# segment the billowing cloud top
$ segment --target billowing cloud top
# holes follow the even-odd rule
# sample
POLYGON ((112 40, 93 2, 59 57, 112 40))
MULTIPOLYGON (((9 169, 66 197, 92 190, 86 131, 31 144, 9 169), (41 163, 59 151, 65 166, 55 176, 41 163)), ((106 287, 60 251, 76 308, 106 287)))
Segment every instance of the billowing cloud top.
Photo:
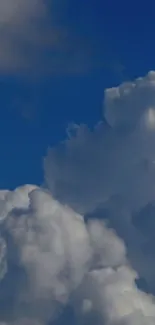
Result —
MULTIPOLYGON (((123 240, 127 248, 127 255, 133 268, 138 272, 140 279, 136 282, 138 287, 142 287, 146 291, 155 294, 155 276, 154 236, 155 226, 154 218, 155 212, 155 206, 154 202, 155 198, 155 72, 151 71, 143 78, 138 78, 133 82, 123 83, 118 87, 105 90, 103 111, 104 119, 91 132, 86 125, 74 126, 69 133, 68 139, 59 146, 55 148, 50 149, 44 163, 45 175, 45 180, 48 187, 55 197, 60 200, 63 204, 67 204, 80 213, 85 214, 85 222, 96 219, 100 221, 105 220, 108 227, 112 227, 123 240)), ((135 314, 136 322, 133 314, 130 320, 126 317, 121 322, 117 320, 116 324, 139 324, 143 323, 142 316, 135 314)), ((97 256, 100 256, 100 246, 98 242, 101 237, 100 230, 96 229, 93 244, 97 249, 97 256)), ((113 251, 112 241, 108 248, 108 252, 113 251)), ((106 263, 106 253, 104 253, 104 263, 106 263)), ((150 323, 155 321, 150 318, 150 323)), ((120 308, 123 313, 123 307, 120 308)), ((119 298, 117 302, 119 305, 119 298)))
POLYGON ((132 83, 124 84, 117 88, 106 91, 105 96, 104 114, 105 120, 97 125, 92 133, 86 126, 78 126, 70 132, 68 139, 57 148, 49 150, 48 155, 45 160, 45 171, 46 189, 32 185, 27 185, 18 188, 13 191, 0 191, 0 318, 1 324, 14 325, 35 325, 66 324, 131 325, 155 325, 155 266, 154 241, 155 225, 154 219, 155 211, 155 171, 154 167, 155 155, 155 136, 154 117, 155 107, 154 103, 155 73, 151 71, 146 77, 139 79, 132 83))
POLYGON ((55 149, 49 149, 48 155, 45 161, 45 176, 48 186, 55 195, 64 202, 69 204, 74 208, 83 213, 93 209, 112 195, 121 195, 125 196, 132 209, 136 209, 142 206, 151 199, 154 199, 155 181, 154 165, 155 159, 155 139, 154 135, 155 127, 155 72, 151 71, 146 77, 137 79, 132 83, 124 83, 118 87, 106 90, 103 113, 104 115, 104 122, 99 123, 92 133, 85 125, 79 126, 73 126, 74 132, 71 132, 70 137, 62 145, 55 149))

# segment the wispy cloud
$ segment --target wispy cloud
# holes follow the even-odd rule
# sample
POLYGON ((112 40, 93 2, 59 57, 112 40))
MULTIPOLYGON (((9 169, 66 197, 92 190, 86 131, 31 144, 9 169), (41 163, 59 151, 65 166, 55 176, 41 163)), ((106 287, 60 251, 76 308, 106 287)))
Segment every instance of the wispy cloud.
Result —
POLYGON ((5 0, 7 1, 0 0, 0 42, 1 46, 0 57, 0 73, 19 73, 30 74, 51 73, 55 74, 64 73, 78 73, 90 71, 91 69, 101 67, 107 67, 114 70, 113 63, 109 63, 104 52, 97 43, 94 43, 94 38, 83 33, 78 33, 78 29, 71 25, 69 26, 65 20, 67 12, 67 6, 69 6, 69 2, 63 0, 56 2, 53 0, 51 2, 40 0, 5 0))
POLYGON ((29 1, 21 0, 6 0, 5 2, 2 0, 0 2, 0 41, 1 45, 0 58, 0 68, 1 72, 10 72, 14 71, 16 72, 36 69, 40 70, 44 64, 41 60, 43 52, 52 49, 53 52, 60 46, 63 35, 63 31, 57 26, 52 26, 52 13, 45 2, 41 0, 33 0, 29 1))

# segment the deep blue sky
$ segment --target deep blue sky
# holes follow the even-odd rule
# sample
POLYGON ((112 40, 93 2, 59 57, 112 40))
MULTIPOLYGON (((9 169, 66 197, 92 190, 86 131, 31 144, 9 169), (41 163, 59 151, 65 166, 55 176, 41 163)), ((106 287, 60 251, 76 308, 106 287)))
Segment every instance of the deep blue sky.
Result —
POLYGON ((50 75, 42 77, 37 82, 16 76, 0 76, 0 105, 1 109, 0 128, 0 188, 13 188, 24 183, 41 183, 43 178, 42 167, 42 161, 47 149, 48 145, 55 145, 65 137, 65 130, 69 122, 82 123, 86 123, 92 127, 102 116, 102 112, 103 92, 106 87, 114 86, 125 80, 131 80, 138 76, 144 75, 151 69, 155 69, 155 5, 154 1, 144 1, 145 6, 137 1, 129 4, 125 1, 81 0, 69 0, 65 15, 63 16, 64 22, 76 35, 80 39, 88 40, 88 44, 95 49, 93 59, 93 69, 78 73, 69 73, 54 75, 50 75), (124 66, 124 72, 120 71, 119 66, 124 66), (98 66, 96 62, 100 61, 104 63, 98 66))

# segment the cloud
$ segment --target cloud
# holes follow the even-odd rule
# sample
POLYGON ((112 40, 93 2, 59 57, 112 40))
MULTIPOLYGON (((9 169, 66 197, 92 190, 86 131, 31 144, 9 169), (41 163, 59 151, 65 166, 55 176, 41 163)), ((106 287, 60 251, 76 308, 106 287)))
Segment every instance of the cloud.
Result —
POLYGON ((45 8, 42 1, 38 0, 27 1, 21 0, 6 0, 5 2, 1 0, 0 3, 0 38, 1 42, 0 65, 0 71, 5 72, 15 71, 22 68, 26 69, 29 63, 29 53, 26 53, 29 47, 31 52, 32 46, 33 48, 33 43, 37 42, 37 39, 40 34, 37 26, 39 20, 44 18, 45 12, 45 8), (26 48, 22 47, 25 43, 26 48))
POLYGON ((86 325, 153 325, 155 321, 155 274, 154 233, 155 229, 154 216, 155 209, 154 182, 155 175, 154 166, 155 154, 154 147, 154 101, 155 73, 151 72, 146 76, 105 92, 104 119, 91 131, 85 126, 76 126, 68 129, 68 139, 55 149, 50 149, 44 163, 46 186, 25 185, 12 191, 0 191, 0 323, 7 325, 61 325, 65 322, 69 324, 86 325))
MULTIPOLYGON (((155 225, 154 221, 155 165, 155 126, 154 122, 155 108, 155 72, 151 71, 145 77, 137 79, 133 82, 123 83, 118 87, 105 90, 103 113, 103 120, 97 124, 92 132, 86 125, 73 125, 68 132, 68 138, 57 147, 49 149, 47 156, 44 161, 45 179, 46 186, 59 201, 70 206, 76 211, 84 216, 85 222, 89 224, 90 220, 104 221, 107 226, 115 230, 118 237, 122 239, 127 250, 127 259, 140 278, 135 280, 138 288, 145 292, 155 294, 155 272, 154 237, 155 225)), ((114 324, 131 324, 148 323, 152 324, 154 320, 142 311, 133 311, 130 316, 121 315, 119 320, 104 321, 114 324)), ((102 251, 100 247, 101 227, 96 229, 93 245, 97 250, 96 261, 102 251)), ((104 244, 104 263, 98 262, 98 266, 102 270, 97 274, 101 274, 106 263, 106 244, 104 244)), ((112 261, 116 255, 114 247, 118 245, 111 240, 112 244, 107 246, 110 255, 110 248, 113 253, 112 261)), ((143 296, 142 292, 134 288, 134 293, 139 304, 143 296)), ((119 310, 124 310, 122 303, 119 310)), ((110 261, 108 255, 107 266, 110 261)), ((85 297, 88 302, 90 297, 85 297)), ((103 235, 103 241, 107 236, 103 235)), ((112 292, 111 298, 115 296, 112 292)), ((117 315, 117 309, 115 305, 115 310, 117 315)), ((134 298, 130 299, 134 302, 134 298)))
MULTIPOLYGON (((38 78, 41 75, 48 74, 81 73, 90 71, 95 68, 102 67, 106 67, 114 70, 118 70, 115 63, 110 63, 102 47, 102 42, 97 42, 93 33, 87 34, 83 25, 77 22, 78 26, 75 24, 69 24, 68 18, 68 11, 71 6, 71 2, 62 0, 57 1, 39 0, 5 0, 7 1, 0 0, 0 41, 1 45, 0 58, 0 74, 20 74, 28 76, 34 76, 38 78)), ((83 16, 82 8, 79 14, 83 16)))
POLYGON ((155 158, 154 145, 154 131, 155 83, 155 72, 150 72, 146 77, 137 79, 134 83, 124 83, 118 87, 106 90, 104 97, 104 120, 95 127, 93 133, 86 125, 75 126, 70 130, 68 139, 58 147, 49 149, 47 157, 45 160, 45 178, 49 187, 54 195, 74 208, 83 213, 90 211, 108 198, 113 195, 121 195, 125 197, 132 209, 138 209, 150 200, 154 198, 154 165, 155 158))
MULTIPOLYGON (((0 72, 10 74, 10 73, 30 75, 30 74, 39 75, 43 73, 54 72, 59 71, 59 65, 61 65, 60 54, 63 50, 63 55, 66 47, 66 40, 67 32, 65 26, 61 26, 59 23, 59 19, 58 10, 56 10, 57 6, 55 6, 54 0, 51 3, 47 1, 39 0, 26 1, 22 0, 5 0, 7 1, 0 0, 0 40, 1 44, 0 63, 0 72)), ((60 6, 61 2, 59 2, 60 6)))
POLYGON ((0 285, 2 288, 0 295, 0 321, 3 315, 5 321, 7 321, 8 308, 6 314, 2 315, 3 301, 4 300, 9 309, 9 316, 16 319, 23 318, 45 322, 55 316, 55 311, 59 311, 67 302, 72 291, 74 291, 81 282, 88 269, 91 255, 91 248, 89 244, 89 237, 82 217, 71 210, 55 201, 50 194, 34 186, 27 185, 12 192, 0 193, 2 198, 0 206, 2 219, 1 226, 2 241, 0 242, 1 246, 1 256, 0 265, 2 281, 0 285), (17 276, 13 273, 17 273, 18 279, 18 286, 14 287, 12 283, 13 279, 17 281, 17 276), (4 261, 7 266, 4 271, 4 261), (7 248, 7 253, 3 242, 3 240, 7 248), (8 302, 10 296, 12 296, 12 300, 8 302))
POLYGON ((94 322, 99 321, 99 324, 112 325, 138 324, 139 320, 150 325, 155 321, 155 305, 152 297, 137 289, 135 280, 138 276, 129 264, 124 243, 117 235, 114 230, 109 228, 103 220, 91 220, 86 224, 83 217, 54 199, 48 191, 32 185, 26 185, 13 191, 1 192, 1 214, 3 218, 1 222, 1 244, 0 269, 3 270, 4 260, 7 267, 2 273, 0 285, 0 321, 8 325, 18 324, 37 325, 57 323, 62 312, 70 304, 76 320, 79 324, 88 323, 95 315, 94 322))

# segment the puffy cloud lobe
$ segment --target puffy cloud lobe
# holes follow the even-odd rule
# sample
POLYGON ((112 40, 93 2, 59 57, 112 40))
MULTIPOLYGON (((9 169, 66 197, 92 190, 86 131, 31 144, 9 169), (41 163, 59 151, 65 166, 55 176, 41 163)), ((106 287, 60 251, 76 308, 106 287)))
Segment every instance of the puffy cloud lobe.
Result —
MULTIPOLYGON (((18 292, 14 298, 18 302, 14 307, 17 319, 25 317, 30 318, 30 325, 35 318, 41 321, 46 321, 55 315, 55 311, 59 310, 62 305, 66 304, 72 291, 74 291, 81 282, 89 267, 89 263, 91 255, 91 248, 89 244, 89 236, 82 217, 68 208, 64 207, 52 198, 50 194, 34 186, 24 186, 12 192, 0 193, 2 198, 3 203, 1 213, 3 217, 1 225, 1 232, 3 237, 6 242, 8 253, 4 252, 5 247, 1 239, 1 273, 3 270, 3 264, 8 262, 8 272, 2 275, 5 286, 5 279, 8 275, 9 270, 15 267, 19 269, 19 273, 24 273, 26 277, 26 286, 21 285, 18 292)), ((3 300, 3 294, 0 300, 3 300)))
MULTIPOLYGON (((147 296, 136 288, 134 282, 135 274, 129 267, 123 266, 116 270, 109 268, 97 270, 90 272, 85 284, 84 293, 85 294, 84 299, 91 301, 92 305, 92 316, 93 312, 100 316, 101 322, 107 324, 134 324, 138 325, 138 320, 141 319, 144 324, 147 320, 148 324, 152 324, 151 321, 155 321, 154 303, 152 298, 147 296)), ((81 308, 83 313, 82 317, 88 317, 87 312, 81 308)))
POLYGON ((23 248, 22 253, 22 262, 34 273, 33 282, 37 281, 36 286, 37 292, 39 288, 41 297, 44 296, 44 288, 46 296, 49 290, 53 290, 58 301, 65 300, 72 289, 73 291, 80 282, 87 268, 87 263, 89 260, 90 254, 90 250, 88 242, 88 236, 82 218, 78 215, 66 207, 61 207, 59 203, 51 199, 50 195, 39 190, 31 193, 30 196, 30 200, 33 213, 31 214, 34 218, 34 230, 27 234, 26 243, 23 248), (50 283, 54 287, 50 288, 50 283), (72 232, 74 228, 76 231, 72 232))
POLYGON ((7 325, 20 324, 41 325, 59 321, 59 314, 70 302, 76 319, 79 324, 94 322, 99 324, 112 325, 138 324, 140 320, 145 323, 145 318, 150 325, 155 321, 155 306, 152 297, 137 289, 135 280, 138 276, 129 264, 126 254, 126 249, 122 240, 117 235, 114 230, 108 227, 105 221, 91 218, 86 224, 83 217, 68 207, 61 204, 53 198, 49 192, 35 186, 28 185, 18 188, 12 192, 8 191, 0 193, 3 204, 3 218, 1 224, 1 252, 0 268, 3 268, 4 258, 8 268, 3 274, 0 284, 0 320, 6 322, 7 325), (7 306, 7 313, 3 312, 3 300, 7 306), (18 281, 13 288, 9 281, 18 281), (15 268, 17 278, 12 277, 15 268), (7 301, 12 293, 13 301, 7 301), (8 250, 2 250, 5 246, 8 250))
POLYGON ((113 88, 105 90, 105 101, 104 103, 105 107, 104 111, 105 117, 109 124, 110 125, 115 128, 121 127, 129 129, 135 126, 145 111, 148 111, 148 123, 152 123, 153 115, 153 110, 149 110, 155 106, 154 90, 155 84, 155 71, 150 71, 146 77, 137 79, 133 82, 124 83, 118 87, 113 88))
POLYGON ((102 258, 100 255, 100 261, 105 260, 105 265, 101 264, 99 266, 94 259, 93 262, 94 268, 89 271, 77 293, 76 302, 75 307, 78 315, 85 320, 86 324, 93 323, 101 324, 122 325, 131 324, 138 325, 140 321, 145 324, 153 324, 155 320, 154 299, 137 288, 135 284, 135 280, 138 276, 134 270, 129 265, 125 253, 125 248, 122 242, 113 231, 103 226, 102 221, 92 220, 91 240, 95 236, 98 241, 98 248, 100 244, 100 241, 104 242, 102 249, 102 258), (109 263, 107 263, 107 253, 109 254, 108 259, 109 263), (102 236, 96 236, 100 233, 102 232, 102 236), (100 226, 99 231, 97 231, 97 226, 100 226), (106 254, 106 246, 108 250, 106 254))
POLYGON ((90 237, 90 242, 92 245, 93 254, 94 258, 92 265, 93 268, 95 264, 95 268, 116 267, 125 263, 125 254, 126 254, 124 245, 120 239, 115 235, 114 231, 110 230, 111 229, 107 230, 105 225, 103 222, 99 222, 96 220, 92 220, 88 225, 88 230, 90 237))
POLYGON ((76 127, 75 130, 76 135, 68 139, 58 148, 50 149, 44 163, 45 167, 45 178, 48 186, 54 195, 64 202, 66 202, 79 211, 83 213, 90 211, 102 202, 111 196, 116 194, 125 196, 131 208, 136 209, 148 203, 149 200, 154 199, 155 183, 155 150, 154 152, 155 142, 154 131, 152 117, 154 113, 155 89, 155 73, 151 72, 143 79, 138 80, 128 85, 124 84, 114 90, 114 95, 112 90, 107 91, 105 101, 105 117, 111 125, 110 127, 104 122, 96 126, 92 133, 86 126, 76 127), (131 130, 126 133, 126 129, 127 124, 132 125, 131 130), (130 93, 126 96, 125 87, 130 88, 130 93), (113 125, 112 119, 119 120, 113 125), (116 93, 119 94, 117 104, 117 98, 116 93), (120 91, 123 87, 123 92, 120 91))
MULTIPOLYGON (((76 127, 76 136, 70 138, 58 148, 53 149, 49 149, 48 155, 45 161, 45 178, 48 186, 57 197, 71 205, 82 213, 91 210, 99 204, 111 196, 116 194, 123 195, 127 200, 132 209, 137 209, 147 203, 150 199, 154 199, 154 165, 155 158, 154 145, 154 131, 153 127, 154 101, 155 73, 151 72, 143 79, 139 79, 130 85, 131 91, 134 85, 134 93, 127 97, 121 93, 121 87, 126 88, 124 84, 114 91, 119 93, 118 107, 122 105, 118 114, 118 123, 117 127, 108 126, 105 122, 101 123, 91 132, 86 126, 76 127), (122 126, 126 127, 126 123, 130 123, 131 118, 134 122, 135 126, 128 134, 122 130, 122 126), (131 104, 131 114, 128 112, 131 104), (122 124, 121 129, 118 125, 122 124)), ((115 120, 117 115, 115 112, 119 111, 115 102, 115 96, 109 91, 109 96, 107 91, 105 106, 105 116, 110 123, 110 118, 106 117, 109 113, 115 120)))

